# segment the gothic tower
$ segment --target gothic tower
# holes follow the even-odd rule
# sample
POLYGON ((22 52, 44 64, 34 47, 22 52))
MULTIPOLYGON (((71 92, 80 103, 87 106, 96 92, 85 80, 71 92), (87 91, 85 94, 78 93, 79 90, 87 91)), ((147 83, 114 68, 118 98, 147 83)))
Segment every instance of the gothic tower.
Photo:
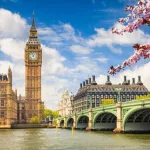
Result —
POLYGON ((35 25, 34 14, 33 16, 32 23, 29 34, 29 38, 26 44, 25 51, 25 95, 27 104, 26 105, 26 117, 28 123, 30 119, 31 118, 37 116, 41 121, 41 76, 42 58, 42 50, 41 45, 38 39, 38 33, 35 25))

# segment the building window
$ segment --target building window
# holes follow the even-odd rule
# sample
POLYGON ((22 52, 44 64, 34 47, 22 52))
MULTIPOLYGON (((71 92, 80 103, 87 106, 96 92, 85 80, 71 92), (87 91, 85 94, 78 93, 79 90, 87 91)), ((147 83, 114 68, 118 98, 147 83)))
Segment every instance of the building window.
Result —
POLYGON ((32 114, 30 112, 29 117, 30 118, 32 118, 32 114))
POLYGON ((100 103, 100 101, 101 100, 97 99, 97 103, 100 103))
POLYGON ((95 103, 95 99, 92 99, 92 103, 95 103))
POLYGON ((4 85, 3 87, 2 85, 0 88, 0 91, 4 91, 5 89, 4 85))
POLYGON ((22 113, 21 118, 23 121, 25 118, 24 113, 22 113))
POLYGON ((25 108, 24 104, 22 104, 22 110, 26 109, 25 108))
POLYGON ((3 107, 4 105, 4 99, 1 99, 0 102, 0 106, 3 107))
POLYGON ((0 118, 4 118, 5 116, 5 115, 4 111, 0 111, 0 118))

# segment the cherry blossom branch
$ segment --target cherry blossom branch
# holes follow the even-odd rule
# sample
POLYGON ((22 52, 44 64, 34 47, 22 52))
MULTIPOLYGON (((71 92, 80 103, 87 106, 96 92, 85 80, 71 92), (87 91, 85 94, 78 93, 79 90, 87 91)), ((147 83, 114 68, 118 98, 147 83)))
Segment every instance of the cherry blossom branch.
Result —
MULTIPOLYGON (((145 25, 150 25, 150 0, 139 0, 137 6, 127 6, 125 11, 127 12, 127 11, 131 13, 125 18, 121 18, 119 19, 119 23, 124 24, 128 23, 123 29, 119 30, 115 28, 112 29, 112 33, 117 33, 115 34, 123 35, 124 32, 130 32, 130 33, 139 28, 140 26, 145 25)), ((141 44, 136 44, 132 47, 134 47, 134 54, 122 63, 122 65, 118 65, 117 67, 111 66, 108 72, 109 73, 113 75, 120 71, 121 70, 128 66, 130 66, 134 64, 142 58, 146 59, 150 58, 150 41, 148 44, 140 45, 141 44)))
POLYGON ((125 32, 130 32, 130 33, 134 31, 136 29, 143 25, 150 25, 150 0, 139 0, 138 2, 138 6, 127 6, 125 11, 130 11, 131 13, 127 16, 129 17, 124 18, 120 18, 119 21, 119 23, 124 24, 128 23, 123 29, 119 30, 115 28, 112 28, 112 33, 120 34, 121 35, 125 32))
POLYGON ((111 66, 108 72, 108 73, 113 75, 115 74, 126 67, 126 66, 130 66, 134 64, 142 57, 145 59, 150 58, 150 42, 147 44, 142 45, 136 44, 133 46, 135 49, 135 50, 134 54, 122 63, 122 65, 118 65, 117 67, 111 66))

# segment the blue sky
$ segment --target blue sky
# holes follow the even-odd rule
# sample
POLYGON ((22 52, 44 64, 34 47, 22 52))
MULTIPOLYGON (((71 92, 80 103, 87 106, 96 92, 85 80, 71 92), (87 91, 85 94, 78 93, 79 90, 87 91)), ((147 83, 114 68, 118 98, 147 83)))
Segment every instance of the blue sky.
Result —
MULTIPOLYGON (((0 0, 0 68, 1 72, 7 72, 7 68, 10 64, 12 68, 14 77, 13 80, 13 86, 18 89, 18 93, 24 94, 24 49, 26 41, 28 38, 28 33, 32 18, 32 13, 34 10, 36 23, 39 34, 39 38, 42 44, 43 50, 42 86, 43 84, 42 94, 42 98, 47 106, 48 107, 55 109, 63 91, 67 89, 75 94, 79 87, 79 83, 91 76, 95 74, 98 83, 105 83, 108 69, 112 65, 117 65, 121 63, 131 55, 133 54, 132 44, 137 43, 144 43, 148 42, 149 37, 149 27, 145 27, 138 30, 131 34, 128 33, 122 36, 111 34, 111 28, 115 26, 120 27, 117 23, 118 18, 127 16, 124 10, 126 5, 136 4, 137 0, 60 0, 0 0), (21 66, 22 70, 19 70, 21 66)), ((149 61, 141 60, 138 64, 121 72, 116 77, 111 77, 114 83, 121 82, 123 75, 127 74, 129 78, 133 77, 137 77, 137 75, 142 75, 144 81, 150 89, 150 84, 146 82, 149 80, 149 75, 144 75, 145 68, 149 67, 149 61)))

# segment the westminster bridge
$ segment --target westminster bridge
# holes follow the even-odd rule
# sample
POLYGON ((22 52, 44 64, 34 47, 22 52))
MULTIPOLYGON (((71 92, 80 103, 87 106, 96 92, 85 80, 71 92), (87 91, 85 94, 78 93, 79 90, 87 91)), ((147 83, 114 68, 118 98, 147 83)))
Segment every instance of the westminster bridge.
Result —
POLYGON ((113 130, 114 132, 131 131, 150 131, 150 98, 146 98, 148 99, 135 100, 126 102, 119 102, 115 104, 111 104, 102 106, 95 108, 91 108, 87 110, 83 110, 79 112, 64 117, 60 117, 57 119, 57 123, 58 127, 66 128, 70 128, 72 127, 76 129, 97 130, 113 130))

